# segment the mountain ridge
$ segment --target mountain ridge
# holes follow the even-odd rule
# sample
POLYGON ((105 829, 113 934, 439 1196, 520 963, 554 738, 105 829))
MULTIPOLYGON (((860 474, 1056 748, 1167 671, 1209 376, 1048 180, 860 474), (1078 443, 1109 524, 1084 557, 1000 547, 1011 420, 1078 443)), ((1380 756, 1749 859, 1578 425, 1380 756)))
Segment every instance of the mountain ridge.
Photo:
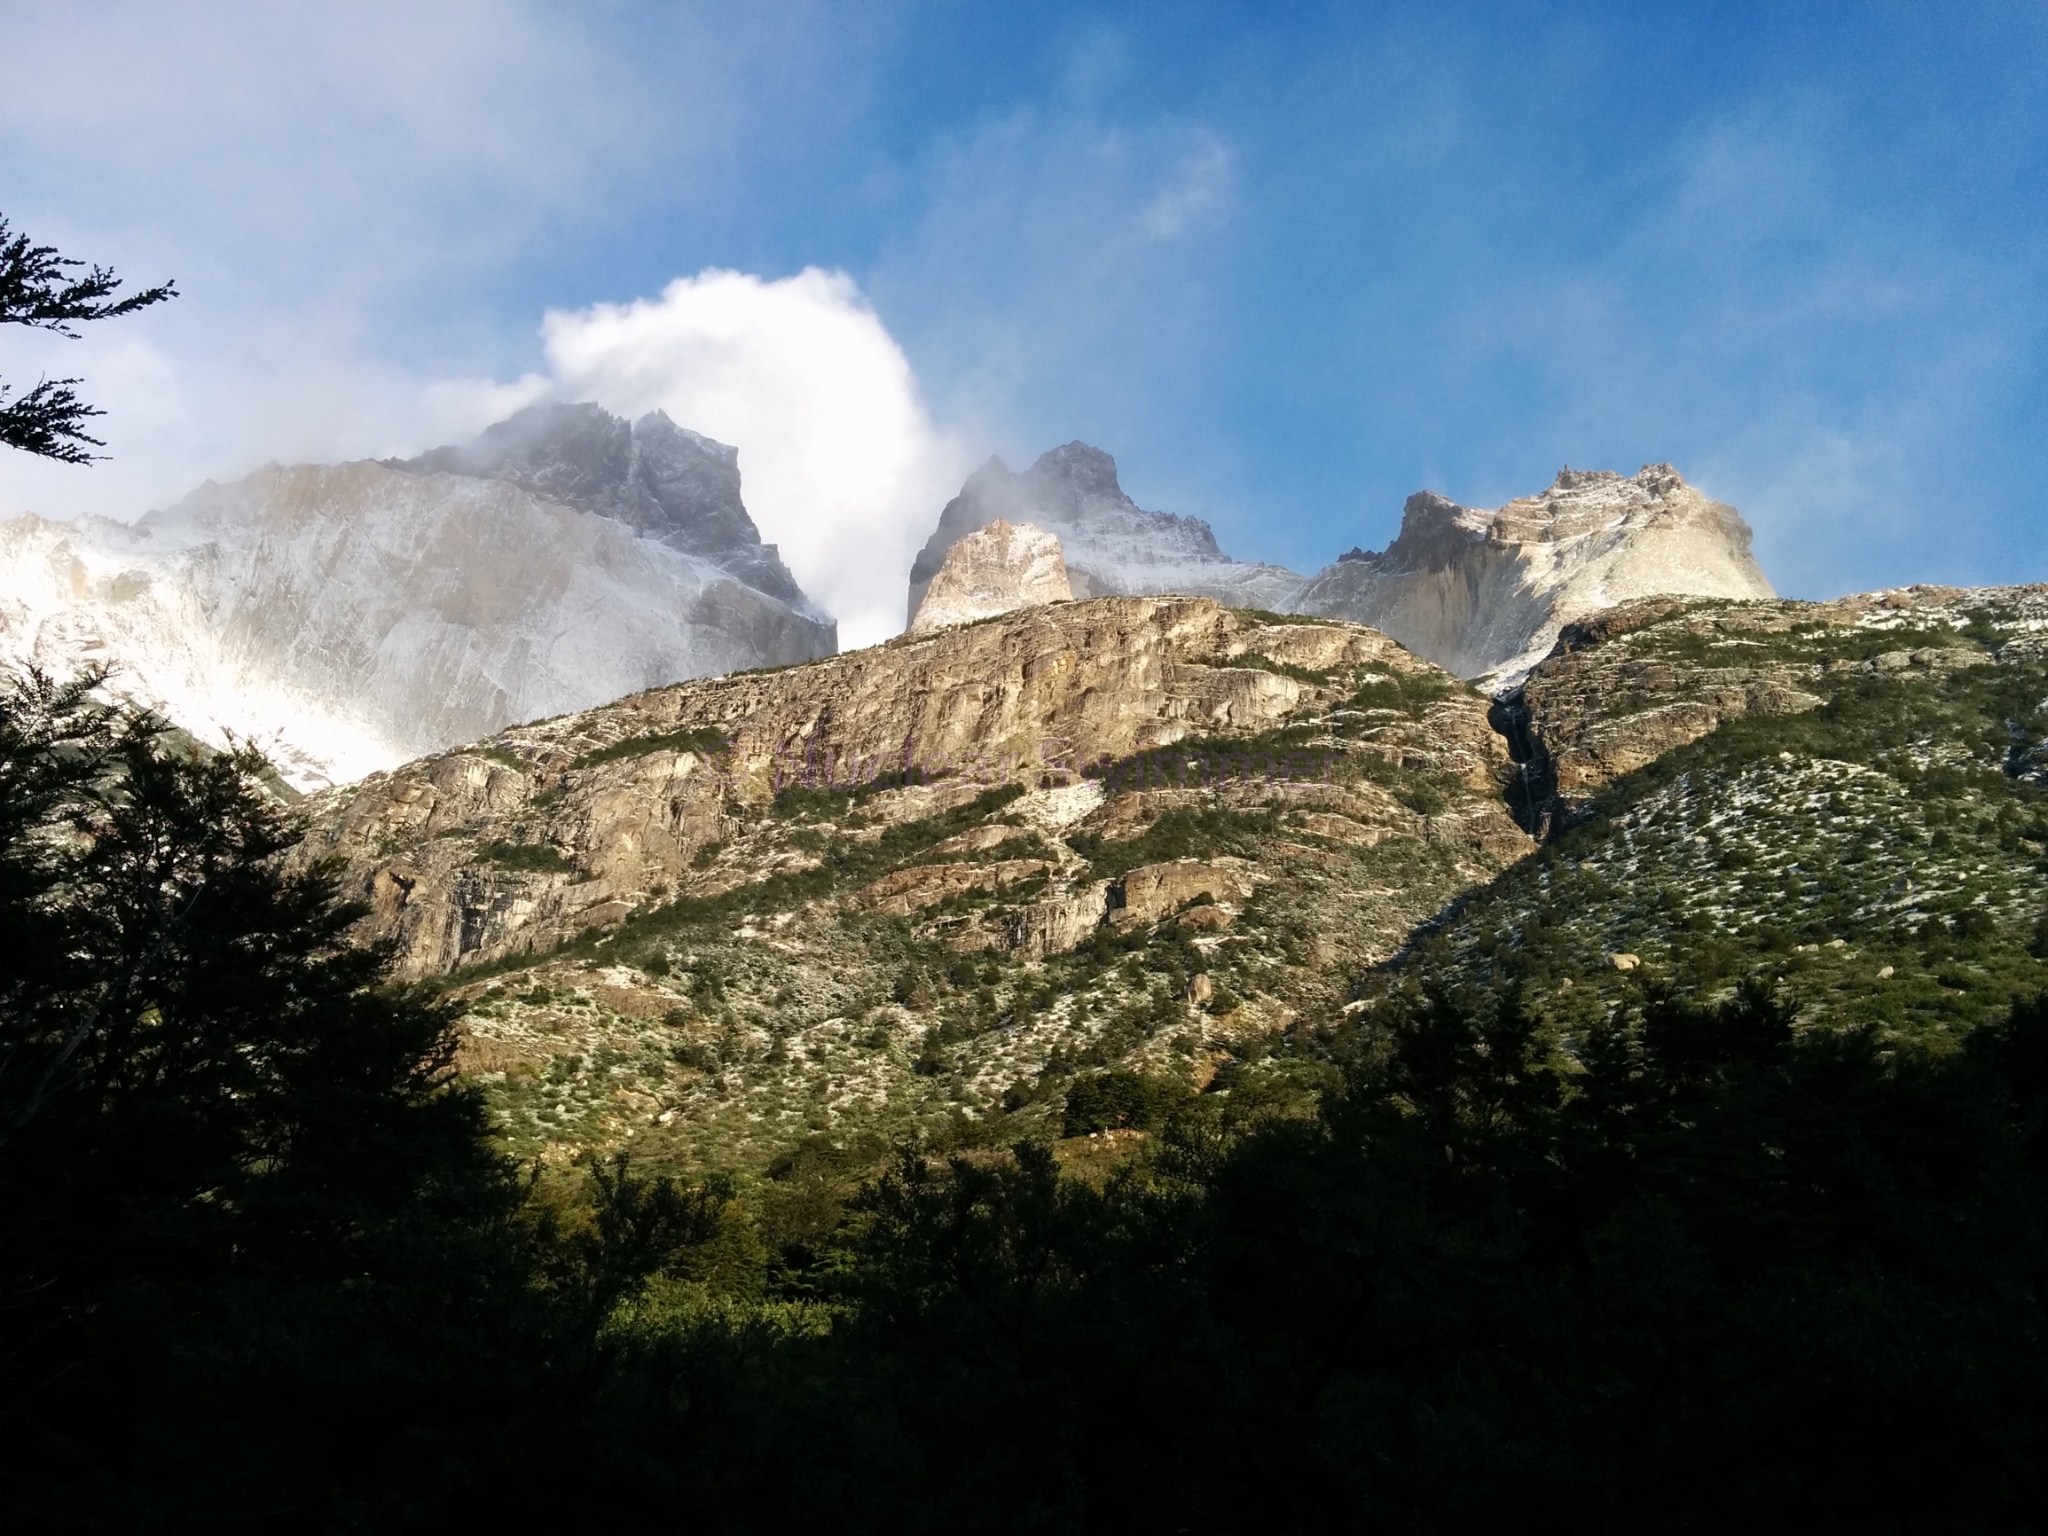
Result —
POLYGON ((561 1158, 624 1145, 689 1166, 759 1168, 809 1135, 849 1144, 894 1133, 1041 1135, 1070 1087, 1096 1071, 1199 1087, 1216 1076, 1284 1104, 1317 1090, 1319 1050, 1391 988, 1547 966, 1540 1006, 1567 1030, 1663 979, 1726 985, 1760 966, 1887 1018, 1900 1006, 1961 1028, 2048 974, 2027 950, 2048 834, 2048 713, 2048 587, 1869 594, 1825 604, 1770 599, 1650 598, 1575 623, 1518 689, 1492 699, 1361 625, 1229 611, 1201 598, 1112 598, 1033 607, 778 673, 686 683, 510 732, 318 799, 304 858, 340 857, 375 937, 466 1011, 464 1064, 523 1153, 561 1158), (1983 975, 1947 958, 1959 934, 1985 954, 1983 975))
MULTIPOLYGON (((117 668, 109 687, 218 747, 239 739, 265 747, 298 789, 354 779, 515 721, 593 703, 672 678, 797 661, 836 651, 836 627, 806 600, 786 601, 743 578, 790 586, 773 548, 761 545, 739 499, 735 455, 660 418, 644 436, 705 468, 711 499, 680 497, 666 537, 648 536, 649 501, 641 525, 537 494, 518 480, 362 461, 339 465, 266 466, 233 483, 209 483, 131 526, 95 518, 60 525, 26 514, 0 525, 0 653, 59 674, 98 661, 117 668), (681 545, 723 546, 725 565, 681 545)), ((647 490, 629 475, 657 454, 628 460, 615 488, 647 490)), ((589 476, 569 491, 601 505, 589 476)), ((589 427, 588 411, 551 419, 589 427)))
POLYGON ((1352 551, 1310 579, 1290 601, 1296 611, 1372 624, 1464 677, 1494 677, 1508 684, 1541 660, 1560 631, 1573 620, 1633 599, 1662 595, 1771 599, 1776 595, 1751 554, 1751 531, 1734 508, 1701 496, 1670 464, 1654 464, 1627 478, 1614 471, 1562 471, 1547 490, 1489 510, 1464 507, 1431 490, 1407 498, 1400 533, 1384 552, 1352 551))
POLYGON ((1383 552, 1354 547, 1311 577, 1225 555, 1206 521, 1139 509, 1122 490, 1112 457, 1086 443, 1072 442, 1046 452, 1020 475, 995 457, 972 474, 944 509, 911 570, 908 611, 913 621, 949 550, 992 521, 1042 527, 1060 542, 1075 596, 1175 592, 1207 596, 1231 606, 1350 620, 1377 628, 1457 675, 1508 687, 1542 657, 1567 623, 1621 602, 1659 594, 1767 598, 1775 594, 1751 553, 1752 534, 1736 509, 1702 496, 1669 464, 1646 465, 1635 475, 1565 468, 1545 491, 1490 509, 1467 508, 1434 491, 1418 491, 1405 502, 1401 532, 1383 552))
POLYGON ((1121 488, 1114 459, 1101 449, 1076 440, 1045 452, 1022 473, 1012 472, 1000 457, 993 457, 973 473, 942 510, 934 531, 918 554, 910 572, 906 619, 913 617, 947 550, 959 539, 998 519, 1045 528, 1059 538, 1075 597, 1178 594, 1211 598, 1232 607, 1278 610, 1303 578, 1283 567, 1233 560, 1221 551, 1210 525, 1203 519, 1140 509, 1121 488))

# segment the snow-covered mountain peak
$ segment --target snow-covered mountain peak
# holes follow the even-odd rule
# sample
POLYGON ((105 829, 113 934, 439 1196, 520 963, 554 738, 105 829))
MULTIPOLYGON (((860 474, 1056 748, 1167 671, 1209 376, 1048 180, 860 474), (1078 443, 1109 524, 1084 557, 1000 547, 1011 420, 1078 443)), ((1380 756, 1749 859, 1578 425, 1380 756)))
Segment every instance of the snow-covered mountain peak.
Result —
POLYGON ((514 483, 544 499, 616 519, 643 534, 715 564, 749 586, 823 619, 797 586, 774 545, 764 544, 742 501, 738 449, 681 427, 658 409, 630 422, 591 403, 543 402, 490 427, 472 444, 437 448, 409 460, 386 461, 386 467, 410 473, 442 473, 514 483))
POLYGON ((403 464, 269 465, 229 485, 212 482, 133 526, 89 518, 62 524, 27 516, 0 523, 0 659, 66 674, 89 662, 113 666, 111 688, 209 742, 256 741, 302 789, 348 780, 531 719, 592 706, 645 688, 699 676, 813 659, 836 651, 835 626, 801 595, 740 504, 736 452, 654 414, 630 425, 591 406, 524 412, 467 449, 446 449, 403 464))

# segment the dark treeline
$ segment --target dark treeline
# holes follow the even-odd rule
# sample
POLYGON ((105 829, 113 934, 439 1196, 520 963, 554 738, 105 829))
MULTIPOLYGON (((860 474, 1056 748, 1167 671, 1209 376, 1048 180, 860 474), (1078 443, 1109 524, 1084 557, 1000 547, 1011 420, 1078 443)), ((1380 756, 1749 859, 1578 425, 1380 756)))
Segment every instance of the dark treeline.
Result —
POLYGON ((0 700, 0 1214, 4 1227, 5 1515, 17 1531, 1265 1531, 2031 1529, 2048 1501, 2048 1007, 2032 1003, 1954 1047, 1883 1050, 1869 1034, 1793 1020, 1766 989, 1714 1003, 1657 996, 1565 1048, 1512 989, 1396 992, 1337 1043, 1318 1111, 1260 1116, 1231 1093, 1074 1107, 1159 1124, 1146 1157, 1102 1183, 1064 1177, 1043 1145, 899 1158, 854 1190, 793 1175, 774 1208, 725 1180, 657 1181, 602 1163, 574 1185, 536 1180, 495 1153, 478 1100, 449 1077, 450 1019, 377 983, 379 958, 347 948, 328 881, 278 873, 291 833, 244 758, 181 756, 151 727, 33 677, 0 700))

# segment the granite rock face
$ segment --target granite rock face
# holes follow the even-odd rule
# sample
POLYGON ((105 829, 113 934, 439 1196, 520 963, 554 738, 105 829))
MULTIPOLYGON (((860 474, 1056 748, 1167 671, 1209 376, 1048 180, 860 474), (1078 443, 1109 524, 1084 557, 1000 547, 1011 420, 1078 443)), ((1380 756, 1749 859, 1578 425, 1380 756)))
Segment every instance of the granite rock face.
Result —
POLYGON ((1334 811, 1491 871, 1528 847, 1499 798, 1510 765, 1482 700, 1374 631, 1339 623, 1267 623, 1199 598, 1117 598, 1034 608, 781 671, 685 682, 512 731, 316 799, 300 859, 341 858, 347 893, 370 904, 362 936, 397 944, 401 974, 420 977, 550 949, 637 912, 819 868, 819 832, 804 830, 818 791, 857 795, 861 829, 844 828, 849 872, 876 836, 953 811, 1006 784, 1030 789, 1025 814, 933 839, 913 858, 849 885, 843 895, 861 909, 914 919, 974 898, 989 910, 929 918, 954 952, 1055 953, 1084 940, 1118 908, 1157 917, 1182 896, 1234 902, 1251 890, 1245 878, 1202 866, 1161 865, 1167 876, 1116 888, 1061 843, 1077 827, 1125 840, 1173 807, 1241 803, 1274 815, 1334 811), (1415 710, 1348 711, 1326 737, 1228 769, 1208 745, 1162 767, 1141 756, 1185 742, 1254 738, 1340 709, 1362 683, 1408 678, 1420 690, 1415 710), (1431 811, 1419 815, 1375 781, 1347 789, 1345 775, 1429 775, 1431 811))
POLYGON ((384 461, 387 468, 418 474, 447 474, 512 483, 545 500, 616 519, 646 536, 718 566, 746 586, 779 599, 814 618, 825 617, 810 606, 773 545, 764 544, 742 501, 737 449, 677 426, 659 409, 630 423, 592 403, 541 403, 488 428, 473 444, 437 448, 413 459, 384 461))
POLYGON ((97 519, 61 524, 26 515, 0 525, 0 658, 64 674, 93 661, 115 667, 112 689, 218 746, 235 737, 262 745, 299 789, 343 782, 521 721, 577 708, 678 678, 807 660, 836 650, 834 625, 796 592, 771 548, 761 545, 739 503, 733 451, 650 418, 632 429, 590 407, 565 407, 486 440, 506 475, 478 473, 481 450, 443 450, 471 465, 463 474, 369 462, 265 468, 231 485, 209 484, 133 526, 97 519), (536 420, 576 431, 536 433, 536 420))
POLYGON ((1315 576, 1291 601, 1293 611, 1369 623, 1461 677, 1513 681, 1540 661, 1569 622, 1632 600, 1665 594, 1768 599, 1774 593, 1750 552, 1751 532, 1735 509, 1702 496, 1668 465, 1651 465, 1630 478, 1611 471, 1562 471, 1549 490, 1490 511, 1462 507, 1433 492, 1419 492, 1406 503, 1401 533, 1383 554, 1355 550, 1315 576))
POLYGON ((1045 528, 1060 540, 1074 597, 1176 593, 1208 597, 1229 607, 1282 610, 1303 578, 1282 567, 1234 560, 1222 553, 1206 521, 1140 509, 1121 489, 1114 460, 1100 449, 1074 441, 1046 453, 1020 475, 995 457, 968 478, 959 495, 949 502, 911 570, 908 613, 913 618, 948 551, 965 536, 999 519, 1045 528))
POLYGON ((1049 532, 1028 524, 1015 526, 1000 518, 954 543, 922 596, 908 626, 911 635, 976 621, 1021 608, 1072 599, 1073 593, 1059 540, 1049 532))

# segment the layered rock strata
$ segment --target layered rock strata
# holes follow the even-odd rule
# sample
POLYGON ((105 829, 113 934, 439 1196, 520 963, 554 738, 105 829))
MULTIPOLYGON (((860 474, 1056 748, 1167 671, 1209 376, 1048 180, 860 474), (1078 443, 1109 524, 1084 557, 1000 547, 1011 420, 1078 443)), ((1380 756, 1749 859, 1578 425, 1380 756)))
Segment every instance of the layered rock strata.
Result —
MULTIPOLYGON (((1030 786, 1030 809, 1010 831, 974 828, 946 848, 961 862, 935 862, 935 849, 867 887, 865 903, 904 918, 973 894, 993 896, 1033 881, 1040 901, 946 929, 956 947, 1048 952, 1070 946, 1108 916, 1112 899, 1081 860, 1052 847, 1078 825, 1123 838, 1176 805, 1264 804, 1283 811, 1349 814, 1464 849, 1488 866, 1525 846, 1497 799, 1507 756, 1480 700, 1374 631, 1343 624, 1265 623, 1201 599, 1144 597, 1040 607, 787 670, 682 683, 506 733, 321 799, 301 858, 341 857, 350 890, 371 904, 363 936, 397 943, 404 974, 418 976, 551 947, 651 904, 817 866, 815 853, 790 835, 805 793, 859 793, 864 824, 880 829, 939 815, 996 785, 1030 786), (1387 774, 1434 774, 1462 802, 1419 815, 1385 790, 1332 779, 1347 762, 1387 774), (1409 710, 1343 710, 1357 687, 1412 677, 1428 702, 1409 710), (1224 746, 1335 711, 1342 723, 1237 761, 1224 746)), ((1215 900, 1234 900, 1238 883, 1210 884, 1215 900)))

